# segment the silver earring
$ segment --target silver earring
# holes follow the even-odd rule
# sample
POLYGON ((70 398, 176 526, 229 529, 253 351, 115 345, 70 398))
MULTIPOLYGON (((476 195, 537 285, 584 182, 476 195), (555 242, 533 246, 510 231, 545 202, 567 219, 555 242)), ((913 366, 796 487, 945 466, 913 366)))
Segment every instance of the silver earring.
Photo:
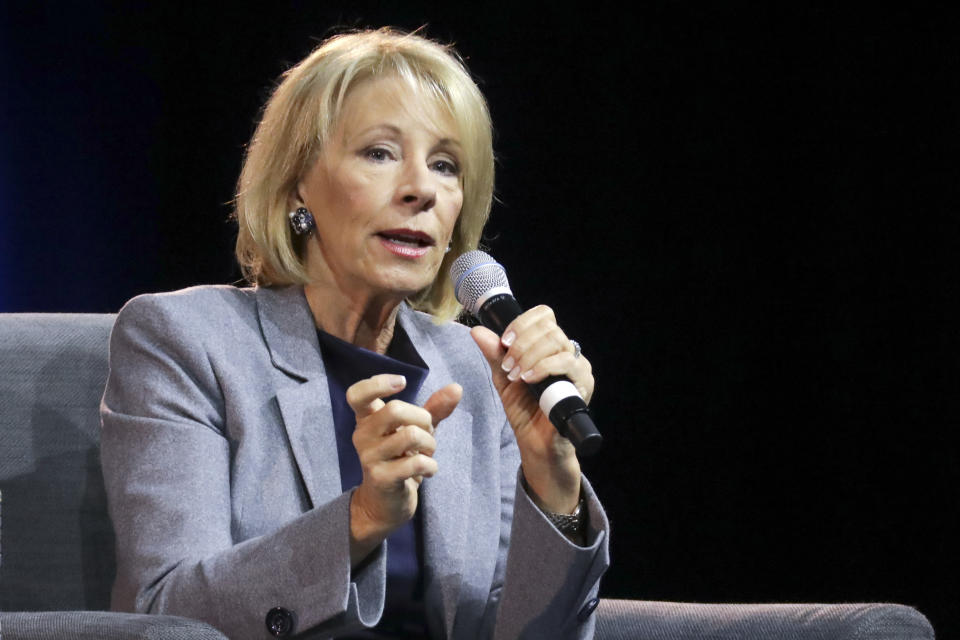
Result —
POLYGON ((448 243, 448 247, 445 249, 445 253, 449 253, 452 249, 452 241, 448 243))
POLYGON ((315 228, 315 221, 311 213, 304 207, 298 207, 295 211, 291 211, 288 215, 293 232, 297 235, 308 235, 312 234, 315 228))

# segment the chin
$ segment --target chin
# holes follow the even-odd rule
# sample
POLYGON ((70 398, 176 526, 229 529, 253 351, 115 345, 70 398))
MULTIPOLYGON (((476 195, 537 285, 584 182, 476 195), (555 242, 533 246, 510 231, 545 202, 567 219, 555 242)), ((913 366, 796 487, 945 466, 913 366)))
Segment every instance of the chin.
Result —
POLYGON ((426 273, 418 269, 415 274, 406 269, 391 269, 384 273, 380 273, 377 279, 378 289, 389 291, 401 299, 407 298, 415 295, 431 285, 436 278, 438 272, 432 271, 426 273))

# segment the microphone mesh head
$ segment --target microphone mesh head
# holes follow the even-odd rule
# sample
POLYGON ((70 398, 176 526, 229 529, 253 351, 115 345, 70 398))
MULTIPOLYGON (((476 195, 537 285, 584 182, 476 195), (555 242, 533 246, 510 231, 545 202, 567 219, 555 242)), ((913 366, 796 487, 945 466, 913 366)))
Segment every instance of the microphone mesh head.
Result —
POLYGON ((509 284, 504 268, 485 252, 478 250, 474 250, 461 255, 455 260, 450 269, 451 280, 454 284, 455 295, 460 304, 474 315, 477 311, 476 306, 477 301, 483 297, 486 292, 494 288, 504 288, 509 290, 509 284))

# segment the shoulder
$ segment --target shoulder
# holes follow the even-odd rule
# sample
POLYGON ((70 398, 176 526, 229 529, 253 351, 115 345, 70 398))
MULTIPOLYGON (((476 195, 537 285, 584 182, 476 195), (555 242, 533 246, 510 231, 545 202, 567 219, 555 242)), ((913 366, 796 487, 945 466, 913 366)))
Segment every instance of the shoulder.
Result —
POLYGON ((239 289, 234 286, 198 286, 171 292, 138 295, 127 302, 117 315, 112 334, 111 344, 114 349, 119 349, 121 344, 135 343, 150 349, 176 349, 179 345, 187 351, 200 343, 207 344, 220 340, 244 327, 257 332, 255 289, 239 289))
POLYGON ((256 310, 256 289, 235 287, 226 285, 203 285, 170 292, 145 294, 137 296, 127 302, 117 315, 116 328, 133 323, 143 326, 167 329, 202 331, 206 329, 217 331, 221 329, 224 322, 244 317, 255 318, 256 310))
POLYGON ((238 342, 251 340, 243 335, 258 331, 253 291, 226 286, 203 286, 165 293, 140 295, 130 300, 119 312, 111 335, 109 352, 110 370, 103 401, 104 415, 112 415, 110 411, 179 421, 186 415, 192 420, 218 430, 222 428, 223 404, 217 363, 225 361, 231 349, 236 352, 238 342))
POLYGON ((191 287, 171 292, 143 294, 133 298, 125 304, 118 314, 118 320, 133 317, 149 317, 157 313, 188 317, 213 315, 219 311, 255 309, 255 288, 241 288, 225 285, 204 285, 191 287))

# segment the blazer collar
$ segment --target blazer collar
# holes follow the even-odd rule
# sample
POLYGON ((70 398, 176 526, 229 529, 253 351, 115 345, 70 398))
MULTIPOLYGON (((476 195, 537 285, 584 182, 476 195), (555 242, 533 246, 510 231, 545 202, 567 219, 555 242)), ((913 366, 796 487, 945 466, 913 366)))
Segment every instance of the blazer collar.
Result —
MULTIPOLYGON (((257 292, 257 309, 262 332, 274 366, 293 376, 306 380, 318 375, 325 375, 314 318, 301 285, 293 285, 282 287, 258 287, 257 292)), ((442 373, 443 383, 435 386, 425 396, 426 386, 421 389, 417 401, 421 405, 434 391, 453 381, 443 356, 430 338, 430 327, 432 320, 426 315, 412 310, 404 301, 397 315, 397 321, 401 323, 421 357, 432 372, 442 373)))
POLYGON ((283 287, 258 287, 257 292, 257 308, 262 332, 274 366, 293 376, 306 380, 324 371, 313 315, 307 302, 302 286, 294 285, 283 287))

